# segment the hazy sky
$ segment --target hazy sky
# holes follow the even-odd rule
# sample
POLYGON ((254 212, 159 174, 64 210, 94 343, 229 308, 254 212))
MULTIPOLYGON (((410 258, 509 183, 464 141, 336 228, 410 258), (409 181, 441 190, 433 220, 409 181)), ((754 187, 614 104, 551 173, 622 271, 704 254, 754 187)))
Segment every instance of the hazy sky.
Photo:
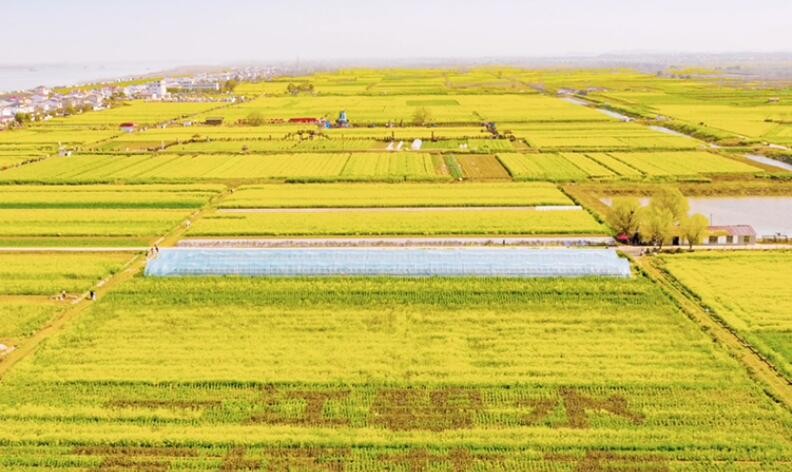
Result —
POLYGON ((246 60, 365 58, 541 56, 649 50, 667 52, 792 51, 792 0, 391 0, 280 0, 0 0, 0 28, 5 39, 0 51, 0 63, 115 61, 177 61, 183 63, 222 63, 246 60))

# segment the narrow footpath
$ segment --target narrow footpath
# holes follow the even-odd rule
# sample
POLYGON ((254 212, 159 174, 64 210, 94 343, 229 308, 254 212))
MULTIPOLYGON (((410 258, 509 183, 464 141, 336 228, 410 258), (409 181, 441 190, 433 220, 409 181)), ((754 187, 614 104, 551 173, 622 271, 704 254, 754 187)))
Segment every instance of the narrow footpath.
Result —
POLYGON ((788 409, 792 411, 792 384, 770 363, 757 351, 734 332, 732 328, 713 316, 697 301, 691 297, 679 285, 673 277, 661 270, 654 264, 651 257, 638 257, 633 259, 637 266, 645 272, 649 278, 668 294, 689 318, 695 322, 720 345, 726 348, 731 355, 745 366, 750 376, 759 383, 770 396, 788 409))
MULTIPOLYGON (((0 363, 0 381, 19 362, 34 352, 47 339, 59 332, 69 323, 75 320, 89 309, 95 302, 90 300, 86 293, 79 298, 30 338, 26 340, 12 352, 2 359, 0 363)), ((115 274, 108 277, 97 283, 92 289, 100 299, 116 287, 132 279, 143 271, 148 261, 146 252, 148 248, 143 248, 115 274)), ((194 212, 167 233, 155 241, 153 245, 165 247, 174 245, 178 240, 182 238, 194 221, 215 210, 217 205, 233 191, 229 188, 224 192, 213 197, 200 209, 194 212)), ((95 252, 103 248, 79 248, 79 251, 95 252)), ((50 248, 37 248, 38 251, 50 251, 50 248)), ((114 248, 104 248, 110 251, 114 248)))

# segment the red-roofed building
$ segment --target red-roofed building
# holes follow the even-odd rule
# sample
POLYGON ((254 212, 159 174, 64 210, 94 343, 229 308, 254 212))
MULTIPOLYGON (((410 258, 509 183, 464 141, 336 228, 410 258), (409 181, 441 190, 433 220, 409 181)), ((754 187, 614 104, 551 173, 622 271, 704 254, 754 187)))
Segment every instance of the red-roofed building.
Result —
POLYGON ((315 118, 307 117, 299 117, 297 118, 291 118, 289 119, 289 123, 301 124, 314 124, 314 125, 319 123, 319 119, 315 118))
POLYGON ((130 133, 134 132, 136 128, 136 124, 132 122, 126 122, 120 124, 119 127, 121 131, 126 133, 130 133))

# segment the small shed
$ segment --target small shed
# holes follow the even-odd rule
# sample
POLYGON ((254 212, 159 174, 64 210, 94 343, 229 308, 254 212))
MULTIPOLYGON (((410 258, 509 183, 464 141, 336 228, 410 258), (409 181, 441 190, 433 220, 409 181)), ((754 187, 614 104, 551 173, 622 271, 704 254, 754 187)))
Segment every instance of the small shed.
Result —
POLYGON ((119 129, 123 132, 127 133, 131 133, 135 131, 137 126, 134 122, 126 122, 120 124, 119 129))
POLYGON ((218 126, 222 125, 224 121, 224 117, 207 117, 205 121, 205 124, 211 126, 218 126))
POLYGON ((347 113, 346 111, 341 111, 337 120, 337 126, 341 128, 347 128, 350 126, 350 122, 348 118, 347 113))
POLYGON ((755 230, 749 225, 729 225, 725 226, 711 226, 707 228, 708 237, 704 244, 711 246, 726 245, 751 245, 756 243, 757 237, 755 230))
POLYGON ((311 117, 297 117, 293 118, 289 118, 288 122, 294 124, 310 124, 314 125, 319 123, 320 121, 319 119, 311 117))

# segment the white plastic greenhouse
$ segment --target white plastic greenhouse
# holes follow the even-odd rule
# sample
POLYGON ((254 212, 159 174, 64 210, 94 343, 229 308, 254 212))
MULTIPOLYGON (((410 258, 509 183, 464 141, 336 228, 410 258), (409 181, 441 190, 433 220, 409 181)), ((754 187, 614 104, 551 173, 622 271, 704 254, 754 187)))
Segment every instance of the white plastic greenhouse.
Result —
POLYGON ((440 276, 533 277, 631 277, 629 262, 619 257, 613 249, 552 249, 473 248, 436 249, 422 248, 400 249, 373 248, 359 249, 163 249, 157 258, 148 263, 145 274, 153 277, 198 276, 395 276, 417 277, 440 276))

